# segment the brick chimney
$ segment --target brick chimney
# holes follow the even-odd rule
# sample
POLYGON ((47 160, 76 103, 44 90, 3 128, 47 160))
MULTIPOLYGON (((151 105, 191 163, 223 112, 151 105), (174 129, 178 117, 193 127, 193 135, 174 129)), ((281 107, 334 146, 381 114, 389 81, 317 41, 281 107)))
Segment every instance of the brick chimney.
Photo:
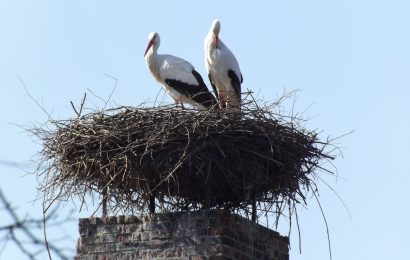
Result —
POLYGON ((289 260, 288 238, 272 230, 224 210, 202 210, 197 212, 171 213, 147 215, 142 217, 130 216, 122 216, 98 218, 88 218, 80 219, 79 224, 80 237, 78 241, 76 260, 139 259, 190 259, 194 260, 217 259, 260 259, 289 260))

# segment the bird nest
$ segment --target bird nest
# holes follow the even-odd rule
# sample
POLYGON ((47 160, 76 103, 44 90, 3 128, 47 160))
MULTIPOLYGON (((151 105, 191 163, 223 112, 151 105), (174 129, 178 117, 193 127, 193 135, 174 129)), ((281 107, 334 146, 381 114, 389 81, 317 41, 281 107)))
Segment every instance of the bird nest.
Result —
POLYGON ((328 151, 329 142, 320 140, 316 131, 309 131, 301 126, 302 119, 295 116, 281 114, 277 109, 283 99, 267 104, 262 105, 251 98, 245 101, 240 114, 220 110, 200 111, 177 108, 173 106, 145 107, 122 107, 93 112, 68 120, 50 120, 51 128, 39 127, 31 130, 43 143, 40 177, 40 189, 49 204, 59 199, 80 196, 83 202, 86 194, 96 192, 108 200, 111 210, 147 212, 150 199, 154 196, 157 210, 164 212, 197 210, 201 208, 223 208, 249 216, 251 206, 255 204, 259 212, 274 211, 278 214, 285 204, 290 205, 305 201, 306 194, 310 191, 316 192, 316 171, 322 169, 322 162, 333 158, 328 151))

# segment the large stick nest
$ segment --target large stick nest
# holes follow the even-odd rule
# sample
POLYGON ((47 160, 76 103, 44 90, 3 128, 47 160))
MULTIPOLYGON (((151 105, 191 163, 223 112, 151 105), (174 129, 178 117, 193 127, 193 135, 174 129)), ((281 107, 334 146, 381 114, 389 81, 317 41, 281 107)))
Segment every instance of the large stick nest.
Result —
POLYGON ((208 111, 198 111, 170 106, 150 107, 122 107, 101 111, 93 111, 87 114, 73 119, 60 121, 50 120, 51 128, 40 127, 31 130, 43 142, 43 168, 40 188, 50 203, 57 199, 76 195, 83 196, 89 191, 101 193, 110 198, 111 204, 124 210, 147 212, 147 204, 151 195, 155 193, 156 203, 162 211, 178 211, 195 210, 202 207, 221 208, 247 212, 254 199, 260 211, 278 210, 278 205, 303 201, 307 192, 315 185, 315 173, 324 161, 333 158, 325 151, 330 142, 319 140, 317 132, 304 129, 301 125, 302 120, 293 116, 284 116, 277 112, 279 101, 261 106, 252 100, 244 103, 241 115, 218 110, 208 111))

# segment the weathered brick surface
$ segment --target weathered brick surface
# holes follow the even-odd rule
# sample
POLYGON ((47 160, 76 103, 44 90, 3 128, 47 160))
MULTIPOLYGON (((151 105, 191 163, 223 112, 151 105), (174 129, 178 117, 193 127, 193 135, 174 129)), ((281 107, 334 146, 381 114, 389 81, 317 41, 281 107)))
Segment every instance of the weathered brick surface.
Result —
POLYGON ((197 260, 238 259, 255 259, 288 260, 288 238, 281 236, 275 231, 254 223, 237 215, 230 214, 223 210, 203 210, 198 212, 155 214, 151 216, 123 216, 99 218, 80 219, 79 226, 80 237, 78 243, 76 260, 99 260, 118 259, 122 260, 141 259, 178 259, 197 260))

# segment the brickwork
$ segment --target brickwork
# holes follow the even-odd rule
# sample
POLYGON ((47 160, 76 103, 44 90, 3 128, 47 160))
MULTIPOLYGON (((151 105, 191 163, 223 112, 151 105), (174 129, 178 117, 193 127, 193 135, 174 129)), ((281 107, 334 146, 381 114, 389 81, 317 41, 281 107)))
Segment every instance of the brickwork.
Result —
POLYGON ((223 210, 203 210, 199 212, 156 214, 150 217, 121 216, 100 218, 80 219, 79 226, 80 237, 77 248, 77 260, 140 259, 190 259, 194 260, 217 259, 259 259, 288 260, 288 238, 280 236, 277 232, 252 222, 237 215, 230 214, 223 210))

